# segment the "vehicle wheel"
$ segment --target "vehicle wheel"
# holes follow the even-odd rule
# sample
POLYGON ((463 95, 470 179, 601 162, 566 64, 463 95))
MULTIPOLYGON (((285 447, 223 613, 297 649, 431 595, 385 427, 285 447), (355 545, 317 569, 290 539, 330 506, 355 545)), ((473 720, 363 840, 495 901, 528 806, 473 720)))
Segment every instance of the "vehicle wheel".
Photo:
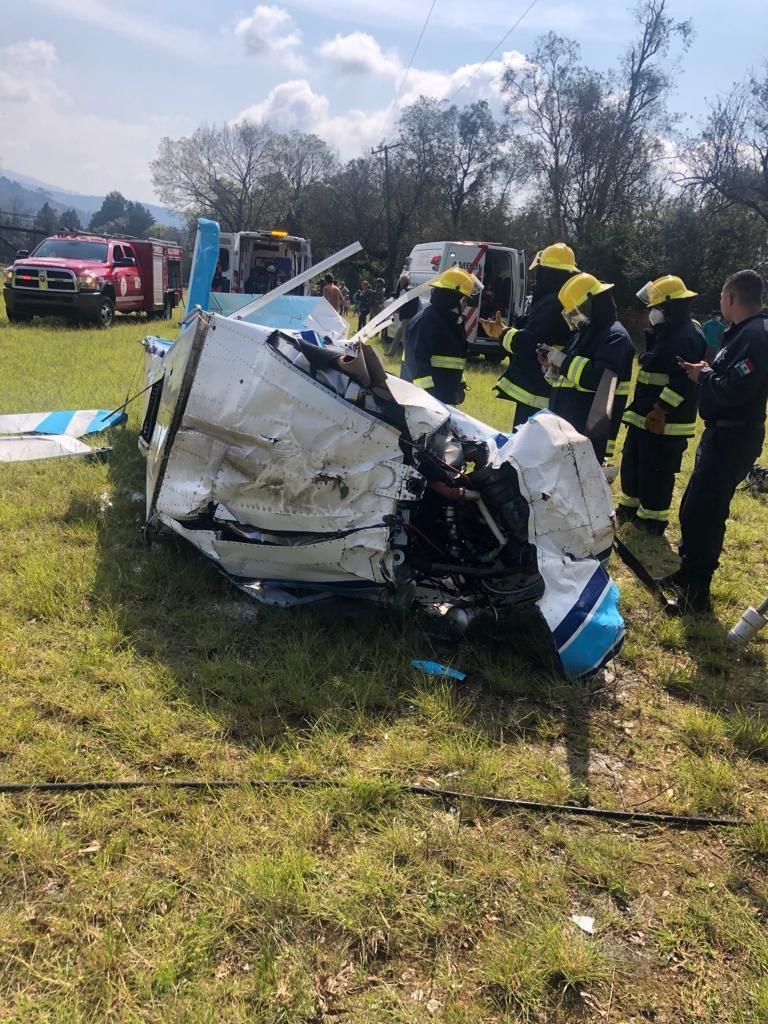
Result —
POLYGON ((111 327, 114 321, 115 313, 115 309, 113 300, 107 296, 102 296, 99 304, 95 318, 95 323, 99 328, 104 329, 111 327))
POLYGON ((497 354, 485 354, 485 362, 490 365, 498 365, 502 362, 504 358, 504 354, 497 354))
POLYGON ((33 318, 32 314, 23 314, 7 312, 7 317, 10 323, 15 324, 20 324, 31 323, 33 318))

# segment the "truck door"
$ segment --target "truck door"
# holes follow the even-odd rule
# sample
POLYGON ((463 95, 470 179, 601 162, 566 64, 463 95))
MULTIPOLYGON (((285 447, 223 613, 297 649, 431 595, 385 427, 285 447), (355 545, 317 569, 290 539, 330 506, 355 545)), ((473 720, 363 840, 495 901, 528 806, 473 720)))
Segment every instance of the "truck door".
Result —
POLYGON ((218 263, 221 265, 222 275, 229 285, 225 290, 234 291, 238 290, 235 286, 238 277, 237 272, 237 264, 234 258, 234 240, 236 236, 231 233, 221 233, 219 241, 219 256, 218 263))
POLYGON ((524 312, 527 287, 528 261, 524 250, 511 250, 514 256, 513 263, 513 300, 512 309, 515 317, 521 316, 524 312))
MULTIPOLYGON (((459 244, 446 247, 443 264, 440 268, 441 271, 453 266, 458 266, 476 276, 482 282, 484 278, 485 264, 487 248, 483 245, 479 246, 470 246, 459 244)), ((463 316, 463 321, 468 342, 472 342, 476 338, 479 320, 480 309, 479 303, 477 306, 470 306, 465 309, 463 316)))
MULTIPOLYGON (((144 283, 135 250, 128 243, 123 243, 123 257, 125 261, 132 260, 133 264, 122 269, 123 278, 121 278, 120 291, 127 301, 120 307, 124 311, 134 311, 143 309, 144 303, 144 283), (126 292, 123 293, 123 279, 126 286, 126 292)), ((146 282, 148 288, 151 282, 146 282)))

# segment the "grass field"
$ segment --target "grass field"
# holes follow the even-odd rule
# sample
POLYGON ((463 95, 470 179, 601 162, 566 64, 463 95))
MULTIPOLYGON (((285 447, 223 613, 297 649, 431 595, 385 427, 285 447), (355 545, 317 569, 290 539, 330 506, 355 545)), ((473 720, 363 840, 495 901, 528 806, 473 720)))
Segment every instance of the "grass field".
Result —
MULTIPOLYGON (((249 604, 192 550, 171 541, 143 543, 143 464, 135 445, 141 411, 137 402, 104 464, 68 460, 3 466, 0 494, 0 678, 0 779, 7 781, 139 778, 264 779, 311 777, 336 783, 324 788, 184 792, 161 790, 0 798, 0 1020, 26 1024, 91 1022, 225 1022, 397 1024, 595 1021, 735 1024, 768 1021, 768 729, 765 637, 743 652, 728 648, 723 634, 744 608, 768 591, 765 505, 741 492, 734 503, 723 564, 714 588, 715 622, 668 621, 620 563, 614 566, 629 634, 622 654, 598 687, 565 686, 526 662, 512 637, 448 647, 423 622, 375 607, 339 604, 288 612, 249 604), (399 793, 397 783, 418 783, 470 792, 633 809, 745 817, 744 827, 694 832, 518 813, 501 815, 470 799, 454 806, 399 793), (466 671, 467 682, 453 687, 412 670, 412 657, 436 657, 466 671), (573 914, 595 918, 591 936, 569 920, 573 914)), ((142 322, 122 322, 109 332, 7 324, 0 308, 0 412, 118 406, 140 383, 142 322)), ((467 411, 505 428, 512 409, 490 395, 496 372, 480 364, 471 371, 467 411)), ((670 542, 643 539, 629 526, 623 536, 655 569, 675 566, 670 542)))

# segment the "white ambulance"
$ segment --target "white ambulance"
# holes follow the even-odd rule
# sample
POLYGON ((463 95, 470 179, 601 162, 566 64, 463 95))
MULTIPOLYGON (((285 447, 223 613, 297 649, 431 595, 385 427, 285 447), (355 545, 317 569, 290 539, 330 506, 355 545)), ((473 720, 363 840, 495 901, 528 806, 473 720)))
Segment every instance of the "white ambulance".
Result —
MULTIPOLYGON (((312 262, 310 240, 296 236, 292 236, 281 230, 260 230, 229 233, 223 232, 220 237, 219 263, 223 280, 222 291, 250 294, 264 294, 283 281, 296 276, 311 266, 312 262)), ((300 294, 310 295, 309 282, 299 288, 300 294)))
POLYGON ((406 261, 404 269, 409 275, 412 287, 422 283, 432 276, 452 266, 457 266, 474 274, 485 285, 479 307, 466 309, 465 326, 471 355, 485 355, 487 361, 499 361, 504 355, 498 337, 490 337, 493 327, 486 329, 480 320, 501 321, 507 325, 514 325, 516 318, 524 314, 525 306, 528 261, 524 250, 513 249, 494 242, 462 241, 436 241, 415 245, 406 261))

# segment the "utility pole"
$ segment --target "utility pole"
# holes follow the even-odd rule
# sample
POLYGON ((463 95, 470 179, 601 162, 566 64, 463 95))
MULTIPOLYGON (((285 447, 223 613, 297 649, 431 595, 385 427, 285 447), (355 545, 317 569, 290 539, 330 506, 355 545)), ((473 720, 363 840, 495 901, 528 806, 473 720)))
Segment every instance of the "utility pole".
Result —
POLYGON ((394 287, 393 274, 393 264, 391 218, 389 163, 389 150, 400 147, 405 143, 394 143, 392 144, 383 144, 379 149, 370 151, 372 155, 384 154, 384 185, 386 232, 387 260, 387 286, 390 290, 394 287))

